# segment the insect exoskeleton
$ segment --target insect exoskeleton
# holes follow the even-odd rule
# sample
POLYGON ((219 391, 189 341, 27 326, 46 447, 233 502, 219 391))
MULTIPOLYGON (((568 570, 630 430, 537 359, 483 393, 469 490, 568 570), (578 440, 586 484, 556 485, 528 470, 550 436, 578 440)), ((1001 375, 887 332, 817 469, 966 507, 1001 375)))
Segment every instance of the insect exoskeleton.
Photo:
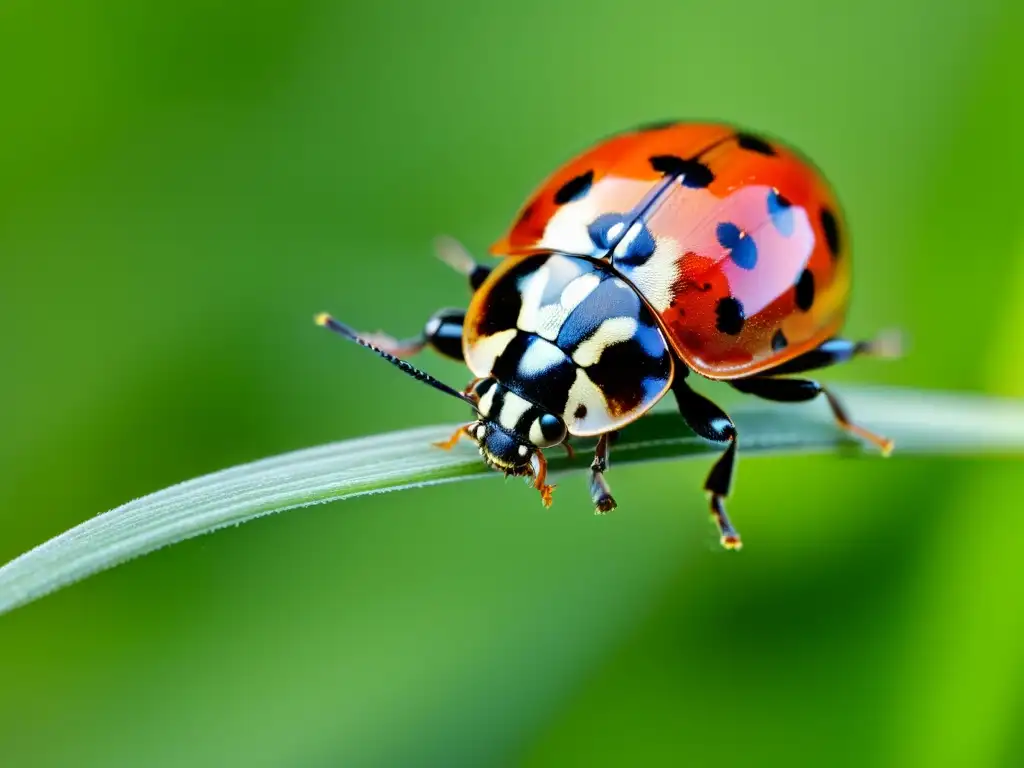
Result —
POLYGON ((440 258, 465 276, 473 295, 467 311, 443 309, 430 318, 419 335, 402 341, 383 334, 362 334, 323 314, 317 322, 374 351, 413 377, 468 403, 474 416, 440 446, 451 447, 463 436, 475 441, 486 464, 507 474, 530 477, 546 505, 552 503, 544 450, 580 437, 597 437, 589 487, 596 512, 607 512, 616 506, 605 477, 612 438, 672 390, 683 420, 699 437, 726 444, 703 485, 724 546, 738 550, 741 540, 724 509, 737 457, 738 433, 727 413, 688 385, 690 373, 728 383, 736 390, 772 401, 801 402, 824 396, 840 428, 890 453, 892 442, 854 423, 834 393, 816 381, 791 376, 841 363, 859 355, 896 356, 891 339, 857 342, 838 337, 848 306, 851 268, 846 223, 831 187, 811 163, 781 143, 721 123, 664 122, 619 134, 581 153, 546 179, 525 202, 510 229, 490 250, 503 258, 494 269, 479 263, 450 237, 437 242, 440 258), (475 379, 459 392, 402 359, 428 346, 444 356, 466 362, 475 379))

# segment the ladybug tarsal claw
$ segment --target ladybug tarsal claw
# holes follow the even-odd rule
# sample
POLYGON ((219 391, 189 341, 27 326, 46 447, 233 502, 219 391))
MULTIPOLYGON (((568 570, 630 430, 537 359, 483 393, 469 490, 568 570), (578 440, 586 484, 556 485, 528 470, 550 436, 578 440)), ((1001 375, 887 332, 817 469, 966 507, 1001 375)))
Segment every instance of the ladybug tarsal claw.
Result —
POLYGON ((552 495, 556 485, 541 485, 538 489, 540 493, 543 505, 547 508, 551 507, 553 502, 552 495))
POLYGON ((840 425, 847 431, 871 443, 877 447, 883 457, 889 457, 894 450, 895 444, 893 440, 876 434, 855 424, 845 423, 840 422, 840 425))
POLYGON ((533 487, 540 493, 542 502, 546 508, 552 506, 552 495, 555 485, 550 485, 546 484, 547 464, 546 460, 542 452, 537 451, 531 459, 530 466, 534 479, 533 487))
POLYGON ((595 503, 595 514, 600 515, 606 514, 616 509, 617 508, 617 504, 613 497, 608 494, 597 499, 595 503))
POLYGON ((724 504, 724 497, 716 493, 712 493, 710 499, 711 516, 719 529, 721 546, 725 549, 738 552, 742 547, 742 541, 740 536, 733 526, 727 515, 724 504))
POLYGON ((733 535, 727 536, 723 535, 720 540, 723 548, 732 551, 737 551, 742 549, 742 542, 738 535, 733 535))

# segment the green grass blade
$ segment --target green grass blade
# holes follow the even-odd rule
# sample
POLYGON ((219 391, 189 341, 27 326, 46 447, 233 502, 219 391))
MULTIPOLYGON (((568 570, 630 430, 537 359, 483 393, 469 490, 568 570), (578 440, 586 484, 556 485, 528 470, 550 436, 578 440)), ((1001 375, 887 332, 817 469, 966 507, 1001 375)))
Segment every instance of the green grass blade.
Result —
MULTIPOLYGON (((427 427, 334 443, 253 462, 188 481, 128 503, 86 521, 0 567, 0 615, 100 571, 174 543, 275 512, 363 495, 467 479, 499 475, 484 468, 472 445, 464 443, 451 453, 431 448, 428 443, 450 436, 451 425, 427 427)), ((860 423, 896 440, 896 455, 945 453, 963 455, 983 453, 1014 454, 1024 451, 1024 402, 968 395, 892 389, 843 388, 840 394, 860 423)), ((742 456, 783 452, 813 453, 857 449, 835 426, 822 403, 799 405, 750 404, 732 413, 740 434, 742 456)), ((722 449, 691 434, 667 404, 624 431, 614 450, 615 467, 634 462, 714 455, 722 449)), ((586 443, 580 443, 575 461, 551 451, 551 468, 555 474, 589 465, 586 443)))

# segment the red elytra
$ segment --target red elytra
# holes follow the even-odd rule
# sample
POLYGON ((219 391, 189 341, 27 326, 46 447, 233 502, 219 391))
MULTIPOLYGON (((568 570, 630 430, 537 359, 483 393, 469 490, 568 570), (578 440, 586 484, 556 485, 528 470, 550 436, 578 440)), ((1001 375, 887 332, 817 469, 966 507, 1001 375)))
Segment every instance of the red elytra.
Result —
POLYGON ((835 334, 843 324, 850 291, 850 269, 843 216, 832 189, 813 164, 789 148, 723 124, 683 122, 625 133, 603 142, 572 159, 544 181, 523 206, 511 230, 490 248, 496 256, 520 256, 549 250, 609 259, 616 270, 631 282, 654 311, 677 354, 693 370, 711 379, 734 379, 766 371, 807 352, 835 334), (593 225, 605 216, 605 230, 593 225))

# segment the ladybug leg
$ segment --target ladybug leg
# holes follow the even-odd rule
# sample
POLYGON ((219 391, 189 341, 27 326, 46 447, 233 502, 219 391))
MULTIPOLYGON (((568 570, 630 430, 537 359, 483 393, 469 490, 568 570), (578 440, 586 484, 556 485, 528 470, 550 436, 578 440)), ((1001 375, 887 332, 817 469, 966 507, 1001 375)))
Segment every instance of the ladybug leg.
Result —
POLYGON ((478 423, 476 422, 471 422, 462 425, 453 433, 449 439, 432 443, 436 447, 446 450, 452 450, 459 440, 463 438, 472 439, 472 435, 468 431, 478 423))
POLYGON ((552 494, 555 486, 546 484, 547 474, 547 462, 542 451, 537 450, 531 461, 531 467, 533 474, 533 487, 540 493, 544 507, 551 507, 552 503, 552 494))
POLYGON ((851 421, 844 406, 833 393, 816 381, 804 379, 773 378, 769 376, 737 380, 730 382, 735 389, 769 400, 781 402, 799 402, 812 400, 819 395, 824 395, 839 426, 846 431, 872 443, 878 447, 884 456, 891 454, 894 444, 892 440, 869 431, 851 421))
POLYGON ((706 479, 705 488, 710 494, 710 509, 721 534, 721 545, 728 549, 740 549, 742 544, 740 535, 731 524, 725 508, 725 499, 729 494, 735 463, 737 448, 737 431, 731 419, 715 404, 688 386, 684 376, 677 375, 672 387, 682 416, 692 430, 700 436, 713 441, 728 443, 726 449, 713 466, 706 479))
POLYGON ((876 339, 868 341, 855 341, 839 338, 829 339, 816 348, 800 355, 770 370, 771 376, 799 373, 830 367, 860 356, 867 356, 883 358, 893 358, 901 355, 902 342, 898 331, 880 334, 876 339))
POLYGON ((443 236, 435 239, 435 250, 439 258, 456 271, 468 278, 471 290, 475 292, 491 272, 491 268, 477 263, 465 247, 455 239, 447 236, 443 236))
POLYGON ((462 335, 465 312, 459 309, 447 308, 435 312, 428 320, 419 336, 400 340, 382 332, 372 333, 360 333, 359 337, 380 349, 392 355, 403 358, 413 356, 428 346, 441 355, 459 362, 463 361, 462 344, 462 335))
POLYGON ((591 465, 590 490, 596 514, 605 514, 615 509, 617 505, 611 494, 610 488, 603 475, 608 470, 609 450, 609 444, 613 433, 607 433, 600 436, 595 451, 595 456, 591 465))

